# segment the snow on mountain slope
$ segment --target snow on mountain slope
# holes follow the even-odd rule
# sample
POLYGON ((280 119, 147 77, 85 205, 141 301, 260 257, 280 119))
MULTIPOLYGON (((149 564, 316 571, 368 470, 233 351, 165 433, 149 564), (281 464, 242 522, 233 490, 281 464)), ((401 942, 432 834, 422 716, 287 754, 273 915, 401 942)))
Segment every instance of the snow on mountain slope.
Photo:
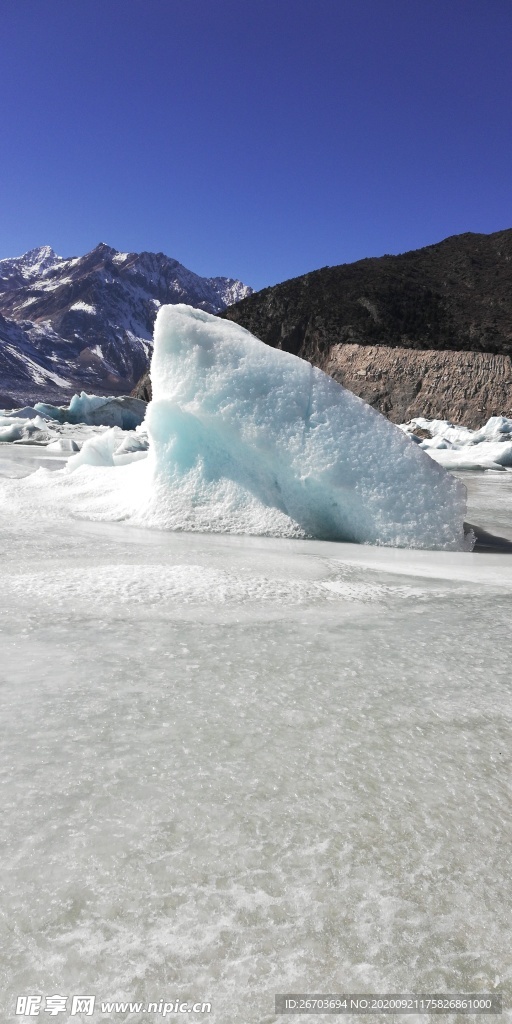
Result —
POLYGON ((251 293, 251 289, 237 280, 219 277, 202 278, 162 253, 121 253, 101 242, 96 248, 82 257, 62 258, 48 246, 39 247, 18 258, 0 260, 0 404, 7 407, 43 399, 59 404, 80 390, 112 394, 128 393, 148 367, 152 346, 153 323, 160 305, 186 302, 213 314, 251 293))

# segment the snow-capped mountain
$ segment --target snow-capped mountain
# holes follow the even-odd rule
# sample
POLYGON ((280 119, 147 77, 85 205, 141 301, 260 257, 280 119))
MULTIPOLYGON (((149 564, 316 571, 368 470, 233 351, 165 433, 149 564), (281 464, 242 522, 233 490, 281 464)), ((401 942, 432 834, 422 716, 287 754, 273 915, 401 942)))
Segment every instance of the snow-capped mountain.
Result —
POLYGON ((99 394, 122 394, 130 391, 147 368, 151 352, 154 320, 160 304, 186 302, 214 314, 251 293, 252 289, 236 280, 220 277, 204 279, 162 253, 121 253, 102 243, 83 257, 61 258, 48 246, 39 247, 18 258, 0 260, 0 406, 5 407, 45 400, 60 404, 81 389, 99 394))

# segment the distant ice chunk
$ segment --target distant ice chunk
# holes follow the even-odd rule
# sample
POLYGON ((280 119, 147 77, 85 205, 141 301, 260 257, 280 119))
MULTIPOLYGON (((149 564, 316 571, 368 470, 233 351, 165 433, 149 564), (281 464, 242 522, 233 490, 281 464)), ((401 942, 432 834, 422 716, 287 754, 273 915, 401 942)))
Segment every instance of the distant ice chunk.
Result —
POLYGON ((127 431, 125 435, 116 451, 117 455, 134 453, 135 452, 147 452, 149 445, 149 439, 147 435, 134 431, 127 431))
POLYGON ((38 415, 38 410, 31 406, 25 407, 8 411, 3 410, 3 414, 0 414, 0 421, 5 415, 11 419, 31 419, 38 415))
POLYGON ((37 403, 34 408, 42 415, 55 420, 60 423, 82 424, 112 427, 117 426, 124 430, 133 430, 144 421, 146 409, 146 403, 142 400, 130 397, 108 397, 92 395, 82 392, 73 396, 68 406, 55 406, 44 403, 37 403))
POLYGON ((76 455, 71 455, 67 464, 67 472, 72 472, 81 466, 116 466, 125 465, 147 457, 148 440, 134 431, 126 433, 115 427, 87 439, 78 452, 78 445, 75 446, 76 455))
POLYGON ((47 429, 47 425, 43 418, 37 414, 32 418, 20 417, 15 414, 12 416, 0 416, 0 442, 29 443, 40 442, 44 443, 51 439, 47 429))
POLYGON ((67 471, 73 471, 79 467, 84 465, 91 466, 114 466, 114 455, 117 448, 121 444, 120 432, 115 429, 109 429, 101 433, 86 440, 79 451, 68 459, 67 466, 67 471))
POLYGON ((421 428, 432 436, 420 441, 420 446, 438 463, 450 470, 489 470, 512 469, 512 419, 502 416, 495 416, 490 418, 484 426, 477 430, 457 425, 445 420, 428 420, 424 418, 413 419, 407 424, 401 424, 399 428, 410 435, 410 430, 421 428))
POLYGON ((67 454, 77 452, 80 450, 77 442, 72 438, 66 437, 62 437, 50 442, 47 446, 47 451, 52 451, 61 452, 67 454))
POLYGON ((0 417, 0 442, 11 442, 20 439, 23 435, 23 426, 20 421, 15 421, 9 422, 9 417, 0 417))
POLYGON ((502 470, 506 468, 512 469, 512 443, 488 442, 482 442, 474 445, 468 445, 458 448, 451 446, 444 446, 449 450, 444 450, 439 446, 434 449, 430 447, 427 453, 437 462, 447 469, 456 470, 502 470))
POLYGON ((474 431, 467 427, 454 424, 446 420, 429 420, 421 417, 417 417, 410 421, 412 428, 417 427, 430 432, 432 436, 440 436, 451 442, 464 444, 470 442, 473 435, 474 431))
POLYGON ((512 440, 512 419, 502 416, 496 416, 490 418, 482 428, 473 434, 472 443, 499 441, 499 442, 512 440))
POLYGON ((425 439, 420 442, 420 447, 425 450, 434 449, 450 449, 454 448, 454 444, 446 439, 441 435, 437 435, 430 439, 425 439))
POLYGON ((146 421, 150 437, 148 497, 142 517, 149 524, 175 529, 284 535, 388 545, 459 550, 469 547, 462 528, 466 506, 466 489, 385 418, 319 370, 295 356, 266 346, 238 325, 182 304, 162 307, 157 315, 152 366, 153 402, 149 405, 146 421))

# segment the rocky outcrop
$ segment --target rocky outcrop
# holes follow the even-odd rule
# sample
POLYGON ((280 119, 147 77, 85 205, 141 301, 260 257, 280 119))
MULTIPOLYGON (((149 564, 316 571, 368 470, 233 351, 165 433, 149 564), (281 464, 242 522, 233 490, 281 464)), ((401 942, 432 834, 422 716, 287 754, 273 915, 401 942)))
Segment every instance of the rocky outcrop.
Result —
POLYGON ((394 422, 405 422, 417 416, 450 420, 474 428, 481 426, 491 415, 512 416, 512 361, 510 356, 490 353, 423 350, 382 346, 346 345, 333 345, 321 368, 341 384, 376 408, 394 422))
POLYGON ((150 374, 148 369, 131 392, 131 397, 137 398, 147 402, 151 401, 152 397, 152 388, 150 374))

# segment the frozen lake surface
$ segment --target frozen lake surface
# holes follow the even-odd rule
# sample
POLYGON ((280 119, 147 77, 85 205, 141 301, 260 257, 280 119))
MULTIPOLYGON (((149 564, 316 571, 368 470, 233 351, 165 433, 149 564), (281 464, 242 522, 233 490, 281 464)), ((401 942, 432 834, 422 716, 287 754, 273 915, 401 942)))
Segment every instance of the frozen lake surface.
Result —
MULTIPOLYGON (((47 510, 11 505, 15 479, 0 480, 0 541, 3 569, 1 632, 2 929, 1 1020, 13 1021, 17 995, 89 993, 101 1000, 211 1000, 212 1015, 188 1014, 188 1019, 262 1024, 289 1019, 274 1015, 275 992, 502 992, 505 1007, 512 1006, 511 829, 511 687, 512 555, 399 550, 320 542, 145 531, 124 525, 49 519, 47 510)), ((464 475, 471 492, 467 520, 511 538, 512 473, 464 475)), ((20 477, 45 454, 1 446, 0 474, 20 477)), ((154 1018, 135 1013, 103 1015, 69 1019, 142 1021, 154 1018)))

